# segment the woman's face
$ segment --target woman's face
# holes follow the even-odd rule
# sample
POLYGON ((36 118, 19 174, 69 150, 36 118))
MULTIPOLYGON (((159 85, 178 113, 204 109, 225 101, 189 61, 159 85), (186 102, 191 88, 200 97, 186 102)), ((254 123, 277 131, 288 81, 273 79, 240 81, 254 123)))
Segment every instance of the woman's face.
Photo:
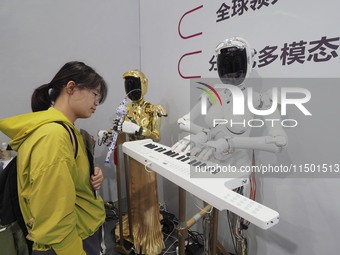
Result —
POLYGON ((90 89, 86 88, 76 87, 72 98, 72 108, 77 119, 78 118, 89 118, 95 112, 100 100, 101 96, 100 92, 100 88, 99 86, 95 89, 90 89))

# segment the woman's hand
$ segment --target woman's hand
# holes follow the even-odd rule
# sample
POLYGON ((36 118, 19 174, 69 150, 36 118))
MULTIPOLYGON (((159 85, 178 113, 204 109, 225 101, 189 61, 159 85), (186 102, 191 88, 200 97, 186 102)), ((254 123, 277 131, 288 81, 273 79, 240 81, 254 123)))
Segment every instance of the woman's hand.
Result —
POLYGON ((94 172, 94 173, 91 177, 90 181, 93 189, 95 190, 99 190, 101 188, 104 178, 104 176, 102 171, 99 167, 95 167, 94 172))

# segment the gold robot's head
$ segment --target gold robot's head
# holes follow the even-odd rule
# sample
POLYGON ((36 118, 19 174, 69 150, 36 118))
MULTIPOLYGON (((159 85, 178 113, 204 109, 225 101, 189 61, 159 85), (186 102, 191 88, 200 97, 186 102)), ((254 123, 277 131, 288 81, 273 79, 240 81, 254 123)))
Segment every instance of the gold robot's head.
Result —
POLYGON ((134 70, 128 71, 123 74, 123 79, 125 79, 125 90, 128 97, 130 99, 133 101, 139 101, 143 99, 145 94, 147 93, 148 85, 148 80, 146 76, 140 71, 136 69, 134 70))

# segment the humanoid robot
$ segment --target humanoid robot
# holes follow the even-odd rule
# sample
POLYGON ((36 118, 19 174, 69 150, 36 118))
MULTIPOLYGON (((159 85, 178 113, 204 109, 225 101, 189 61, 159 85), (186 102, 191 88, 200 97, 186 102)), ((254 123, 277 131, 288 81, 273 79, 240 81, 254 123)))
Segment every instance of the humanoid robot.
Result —
MULTIPOLYGON (((199 102, 192 108, 190 112, 178 120, 178 124, 181 130, 189 132, 190 134, 172 146, 172 149, 178 153, 187 153, 202 160, 213 162, 222 165, 230 165, 238 167, 246 165, 251 166, 252 162, 249 150, 259 150, 273 152, 279 152, 283 150, 287 143, 287 137, 285 132, 279 122, 275 123, 266 124, 267 134, 260 137, 250 137, 251 126, 245 125, 233 125, 230 121, 221 125, 212 125, 214 119, 222 119, 229 120, 233 119, 234 123, 248 123, 249 120, 254 119, 254 115, 246 106, 244 115, 233 115, 232 107, 233 97, 230 90, 221 86, 218 91, 223 103, 222 105, 210 103, 204 120, 205 126, 195 124, 194 121, 201 116, 201 102, 199 102)), ((240 37, 233 37, 222 42, 216 47, 217 59, 217 69, 220 80, 225 84, 237 86, 243 93, 247 99, 245 82, 250 73, 252 68, 255 51, 250 49, 246 40, 240 37)), ((245 246, 247 241, 242 232, 244 228, 236 227, 245 225, 241 218, 234 215, 234 236, 237 237, 237 246, 238 254, 246 254, 245 246)), ((271 95, 271 90, 264 93, 253 92, 253 107, 259 110, 265 110, 270 108, 272 104, 271 95)), ((272 119, 282 119, 277 109, 270 117, 272 119)), ((237 192, 244 194, 243 188, 237 192)), ((250 183, 255 180, 253 175, 250 183)), ((254 193, 252 198, 255 199, 254 193)))
MULTIPOLYGON (((136 253, 155 255, 160 253, 164 247, 163 236, 161 229, 157 185, 157 176, 155 172, 148 171, 134 159, 130 159, 130 203, 132 222, 134 249, 136 253)), ((115 132, 128 134, 129 140, 137 140, 149 138, 155 141, 160 141, 160 136, 161 118, 168 115, 165 109, 162 105, 154 105, 149 102, 144 100, 144 97, 147 92, 148 86, 148 79, 140 70, 132 70, 122 74, 125 81, 125 89, 127 96, 132 102, 126 105, 126 100, 125 98, 119 107, 119 116, 114 121, 113 130, 102 130, 98 132, 99 141, 107 145, 111 145, 115 132)), ((126 223, 123 228, 124 234, 128 236, 127 227, 126 223)))
MULTIPOLYGON (((201 102, 197 103, 190 112, 178 120, 178 124, 181 130, 190 132, 191 134, 178 142, 171 148, 177 152, 190 152, 190 154, 206 160, 222 162, 227 161, 232 164, 230 160, 237 165, 244 163, 238 161, 246 155, 235 155, 246 151, 243 149, 255 149, 272 152, 281 152, 287 143, 287 137, 285 132, 279 122, 265 122, 268 132, 267 136, 257 137, 248 137, 252 127, 247 125, 248 120, 254 119, 254 115, 245 106, 245 113, 241 116, 235 116, 230 109, 232 108, 232 94, 227 88, 218 91, 224 103, 222 107, 217 104, 211 104, 205 118, 206 127, 198 126, 193 121, 201 115, 201 102), (246 125, 236 125, 231 122, 213 127, 213 119, 224 119, 228 120, 233 119, 235 123, 240 123, 240 119, 245 120, 246 125)), ((219 77, 223 83, 237 86, 245 93, 245 86, 244 82, 251 72, 253 61, 254 51, 250 50, 248 43, 243 38, 237 37, 233 37, 222 42, 216 47, 217 59, 217 66, 219 77)), ((256 109, 266 110, 270 108, 272 103, 271 94, 270 90, 263 93, 253 92, 253 104, 256 109)), ((277 109, 271 116, 271 119, 282 119, 277 109)))

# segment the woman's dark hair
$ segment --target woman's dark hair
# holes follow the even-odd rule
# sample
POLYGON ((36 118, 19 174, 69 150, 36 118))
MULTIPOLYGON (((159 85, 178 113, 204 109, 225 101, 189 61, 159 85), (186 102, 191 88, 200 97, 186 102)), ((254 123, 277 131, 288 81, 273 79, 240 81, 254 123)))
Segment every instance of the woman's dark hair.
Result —
POLYGON ((31 100, 31 107, 33 112, 45 110, 52 106, 52 103, 56 101, 62 90, 67 84, 70 81, 74 81, 80 89, 81 88, 96 89, 99 85, 101 97, 98 103, 102 103, 106 99, 107 93, 107 87, 106 83, 102 77, 92 68, 81 62, 76 61, 72 61, 65 64, 58 72, 54 77, 50 83, 41 86, 36 88, 32 95, 31 100))

